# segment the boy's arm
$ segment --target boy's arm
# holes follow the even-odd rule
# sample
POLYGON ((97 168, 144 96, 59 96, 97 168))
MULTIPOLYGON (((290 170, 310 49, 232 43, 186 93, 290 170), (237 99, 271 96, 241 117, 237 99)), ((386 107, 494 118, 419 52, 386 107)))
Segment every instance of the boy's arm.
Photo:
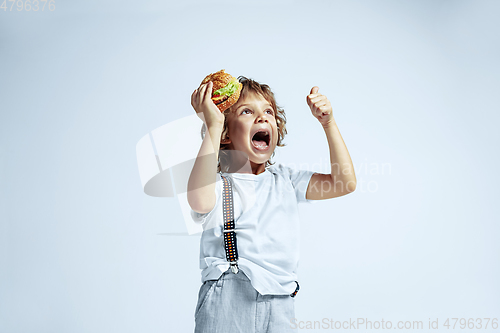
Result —
POLYGON ((307 189, 306 195, 306 199, 311 200, 321 200, 328 199, 345 195, 354 191, 356 187, 356 179, 351 158, 335 121, 333 117, 331 104, 325 96, 317 93, 319 88, 313 87, 310 94, 307 98, 307 102, 310 107, 313 114, 319 121, 322 125, 325 131, 329 145, 331 168, 331 174, 324 174, 316 173, 312 176, 307 189))
POLYGON ((217 169, 221 135, 223 130, 225 115, 220 112, 211 99, 213 82, 201 85, 194 92, 191 97, 191 103, 197 114, 206 125, 207 130, 195 162, 188 182, 188 190, 187 195, 188 203, 194 211, 202 214, 210 212, 215 205, 216 201, 215 187, 217 178, 217 169))

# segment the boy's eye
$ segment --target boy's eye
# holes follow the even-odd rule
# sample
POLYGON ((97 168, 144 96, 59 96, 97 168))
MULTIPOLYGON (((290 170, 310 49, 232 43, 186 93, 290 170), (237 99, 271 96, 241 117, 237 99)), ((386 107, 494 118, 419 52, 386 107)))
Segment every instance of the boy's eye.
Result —
MULTIPOLYGON (((269 109, 265 111, 268 112, 272 115, 274 114, 273 110, 272 109, 269 109)), ((243 114, 247 111, 252 112, 251 110, 247 109, 244 110, 240 113, 243 114)))

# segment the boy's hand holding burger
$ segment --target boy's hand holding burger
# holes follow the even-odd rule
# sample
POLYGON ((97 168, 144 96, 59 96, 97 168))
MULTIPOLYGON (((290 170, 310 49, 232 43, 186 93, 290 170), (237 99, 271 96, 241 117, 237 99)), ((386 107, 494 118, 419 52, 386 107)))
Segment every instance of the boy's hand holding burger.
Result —
POLYGON ((225 117, 223 113, 221 113, 217 107, 212 101, 210 97, 212 94, 213 82, 209 82, 204 84, 201 84, 199 88, 194 91, 191 97, 191 104, 195 110, 198 116, 205 124, 208 128, 212 128, 214 125, 221 128, 223 126, 225 117))
POLYGON ((194 91, 191 97, 191 103, 201 120, 205 122, 207 128, 211 128, 214 125, 221 128, 223 127, 225 117, 223 111, 236 103, 240 95, 242 84, 235 78, 223 70, 209 75, 202 81, 202 82, 199 88, 194 91))

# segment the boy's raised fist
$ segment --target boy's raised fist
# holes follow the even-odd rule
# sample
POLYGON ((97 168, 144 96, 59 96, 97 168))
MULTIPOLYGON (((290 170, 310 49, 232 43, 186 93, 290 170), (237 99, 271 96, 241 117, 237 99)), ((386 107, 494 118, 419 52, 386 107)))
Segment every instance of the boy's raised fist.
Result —
POLYGON ((327 97, 319 93, 318 92, 320 87, 314 86, 311 90, 310 94, 307 96, 306 101, 311 110, 314 117, 316 117, 323 127, 325 127, 335 123, 333 116, 332 107, 330 102, 327 97))

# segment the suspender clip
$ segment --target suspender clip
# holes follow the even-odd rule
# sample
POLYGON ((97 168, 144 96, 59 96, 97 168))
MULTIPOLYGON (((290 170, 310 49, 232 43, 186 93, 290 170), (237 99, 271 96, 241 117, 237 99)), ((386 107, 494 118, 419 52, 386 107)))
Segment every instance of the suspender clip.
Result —
POLYGON ((237 274, 239 270, 238 271, 238 267, 237 262, 231 262, 230 265, 232 273, 237 274))

